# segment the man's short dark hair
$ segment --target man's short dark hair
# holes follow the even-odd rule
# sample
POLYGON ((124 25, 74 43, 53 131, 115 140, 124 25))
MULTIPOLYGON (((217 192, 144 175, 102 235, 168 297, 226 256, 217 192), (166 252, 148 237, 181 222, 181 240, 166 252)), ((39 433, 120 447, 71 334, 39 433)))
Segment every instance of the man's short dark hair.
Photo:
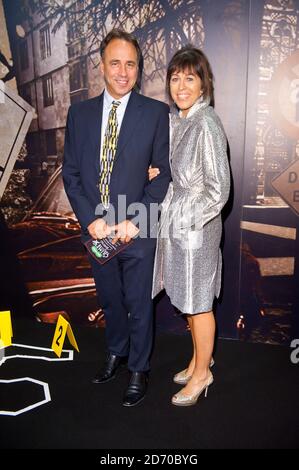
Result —
POLYGON ((102 58, 103 58, 105 50, 107 46, 112 40, 117 39, 123 40, 131 44, 135 47, 137 54, 137 65, 140 66, 141 58, 142 60, 142 55, 140 47, 136 38, 131 34, 123 30, 116 28, 110 31, 102 41, 100 47, 100 53, 102 58))

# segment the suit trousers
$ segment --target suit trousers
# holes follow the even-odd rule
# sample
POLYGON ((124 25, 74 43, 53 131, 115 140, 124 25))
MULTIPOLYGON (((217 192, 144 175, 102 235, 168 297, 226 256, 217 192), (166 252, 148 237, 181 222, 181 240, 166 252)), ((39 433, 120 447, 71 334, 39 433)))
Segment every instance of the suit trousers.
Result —
POLYGON ((99 304, 104 312, 106 327, 105 333, 107 348, 110 353, 119 356, 128 356, 128 369, 133 372, 149 370, 149 360, 152 348, 153 338, 153 304, 151 296, 155 247, 151 240, 144 250, 145 240, 135 239, 131 245, 102 265, 90 256, 90 260, 94 276, 99 304))

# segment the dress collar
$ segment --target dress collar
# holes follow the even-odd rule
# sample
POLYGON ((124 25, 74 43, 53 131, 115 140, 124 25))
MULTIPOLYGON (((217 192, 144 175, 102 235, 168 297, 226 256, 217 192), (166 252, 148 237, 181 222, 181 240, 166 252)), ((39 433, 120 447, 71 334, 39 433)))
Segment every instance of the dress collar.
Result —
POLYGON ((203 97, 200 97, 192 106, 189 111, 186 117, 182 117, 181 113, 176 106, 173 106, 171 110, 171 119, 172 121, 181 122, 186 122, 190 120, 195 116, 199 113, 198 112, 204 109, 210 105, 210 99, 208 98, 204 99, 203 97))

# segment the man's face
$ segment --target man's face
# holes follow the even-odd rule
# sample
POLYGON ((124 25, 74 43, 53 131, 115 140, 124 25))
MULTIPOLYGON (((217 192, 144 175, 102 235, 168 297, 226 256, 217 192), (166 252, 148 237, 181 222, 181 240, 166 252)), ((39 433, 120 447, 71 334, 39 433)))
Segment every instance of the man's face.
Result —
POLYGON ((121 39, 112 39, 105 49, 101 64, 101 70, 103 74, 107 90, 112 97, 116 99, 120 99, 132 90, 137 80, 138 73, 137 52, 133 44, 121 39))

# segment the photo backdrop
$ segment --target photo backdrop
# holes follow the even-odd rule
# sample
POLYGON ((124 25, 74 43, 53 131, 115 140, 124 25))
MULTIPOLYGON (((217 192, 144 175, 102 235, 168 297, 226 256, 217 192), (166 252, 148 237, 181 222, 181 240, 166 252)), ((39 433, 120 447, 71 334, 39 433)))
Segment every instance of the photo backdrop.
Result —
MULTIPOLYGON (((83 249, 80 245, 78 224, 64 194, 60 171, 67 111, 70 104, 99 95, 104 87, 99 67, 99 44, 111 27, 120 27, 135 34, 142 48, 144 63, 141 93, 166 102, 165 81, 167 63, 178 48, 188 43, 203 49, 210 61, 215 77, 215 108, 221 119, 227 134, 233 183, 230 199, 224 211, 223 253, 224 257, 223 288, 220 301, 216 306, 219 336, 274 343, 289 343, 298 333, 298 279, 299 149, 299 85, 298 20, 299 2, 288 0, 200 0, 120 1, 4 0, 4 10, 12 54, 13 72, 20 95, 35 109, 37 117, 33 120, 17 163, 1 202, 1 207, 33 307, 34 314, 42 321, 51 321, 61 311, 73 321, 103 326, 103 315, 97 306, 93 281, 83 249)), ((176 317, 166 295, 156 303, 157 327, 175 332, 185 332, 186 324, 176 317)))

